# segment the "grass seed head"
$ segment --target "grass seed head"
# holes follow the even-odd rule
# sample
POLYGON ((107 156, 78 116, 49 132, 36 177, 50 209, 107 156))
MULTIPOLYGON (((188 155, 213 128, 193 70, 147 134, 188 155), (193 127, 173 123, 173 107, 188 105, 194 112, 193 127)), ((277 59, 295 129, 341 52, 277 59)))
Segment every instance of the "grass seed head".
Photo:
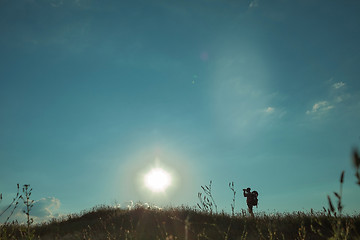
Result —
POLYGON ((343 183, 344 181, 344 173, 346 172, 342 171, 340 179, 340 183, 343 183))
POLYGON ((353 152, 353 163, 356 168, 360 168, 360 159, 357 149, 354 149, 353 152))
POLYGON ((335 209, 330 198, 330 196, 326 196, 328 197, 328 201, 330 209, 330 211, 334 213, 335 211, 335 209))

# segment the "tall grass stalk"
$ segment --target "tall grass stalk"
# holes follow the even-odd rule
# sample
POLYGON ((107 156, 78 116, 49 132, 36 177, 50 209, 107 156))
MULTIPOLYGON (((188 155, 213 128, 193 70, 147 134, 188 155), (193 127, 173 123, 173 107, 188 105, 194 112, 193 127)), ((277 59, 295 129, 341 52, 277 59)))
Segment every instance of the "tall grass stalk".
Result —
POLYGON ((213 207, 215 207, 215 211, 216 215, 218 213, 217 209, 217 205, 212 194, 212 182, 211 179, 209 185, 207 185, 201 186, 202 190, 203 190, 204 194, 200 192, 198 194, 198 198, 200 202, 201 203, 196 205, 202 210, 212 213, 213 213, 213 207))
POLYGON ((229 185, 229 187, 233 194, 233 197, 231 205, 232 216, 235 216, 235 209, 236 197, 236 193, 234 185, 234 182, 230 182, 229 185))
MULTIPOLYGON (((13 214, 15 210, 18 206, 19 202, 19 200, 21 197, 19 190, 19 184, 17 184, 17 192, 15 196, 12 200, 10 204, 0 213, 0 217, 2 217, 9 209, 10 211, 10 215, 9 213, 4 223, 4 225, 6 225, 13 214)), ((2 201, 2 193, 0 193, 0 204, 2 201)), ((0 227, 1 229, 1 224, 0 227)))

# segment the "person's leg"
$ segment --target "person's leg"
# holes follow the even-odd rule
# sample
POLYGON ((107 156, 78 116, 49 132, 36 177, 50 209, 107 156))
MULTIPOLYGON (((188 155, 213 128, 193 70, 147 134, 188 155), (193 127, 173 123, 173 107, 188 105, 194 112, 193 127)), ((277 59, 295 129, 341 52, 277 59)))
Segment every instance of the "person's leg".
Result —
POLYGON ((248 210, 251 216, 254 216, 253 211, 253 206, 252 205, 248 205, 248 210))

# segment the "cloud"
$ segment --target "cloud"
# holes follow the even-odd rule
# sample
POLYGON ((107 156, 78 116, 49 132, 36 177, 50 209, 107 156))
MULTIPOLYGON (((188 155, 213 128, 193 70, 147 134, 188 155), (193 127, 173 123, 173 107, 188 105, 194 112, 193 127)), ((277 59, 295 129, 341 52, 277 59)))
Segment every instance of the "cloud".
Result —
POLYGON ((279 119, 283 118, 286 114, 286 111, 283 109, 281 109, 269 106, 270 107, 266 107, 268 108, 262 110, 262 113, 265 114, 267 120, 268 119, 279 119))
POLYGON ((249 6, 249 8, 254 8, 259 6, 259 1, 257 0, 251 0, 249 6))
POLYGON ((32 216, 42 218, 50 218, 57 217, 58 214, 54 214, 54 211, 58 210, 60 206, 60 200, 54 197, 46 197, 48 198, 43 198, 39 200, 34 202, 34 205, 31 211, 32 216))
POLYGON ((306 114, 318 117, 332 109, 335 108, 339 111, 343 108, 352 108, 352 103, 348 100, 353 99, 354 95, 349 93, 347 88, 347 84, 341 81, 336 81, 335 82, 333 78, 330 78, 326 83, 328 87, 327 90, 327 97, 326 97, 321 101, 316 102, 312 107, 312 109, 306 111, 306 114))
POLYGON ((322 101, 315 103, 312 108, 311 110, 307 110, 306 113, 306 114, 310 115, 308 114, 317 114, 324 113, 333 108, 334 108, 334 106, 329 104, 327 101, 322 101))
POLYGON ((338 104, 351 98, 352 97, 350 93, 348 93, 346 88, 347 84, 341 81, 339 82, 332 83, 331 87, 332 89, 331 94, 334 104, 338 104))
MULTIPOLYGON (((59 213, 55 213, 59 210, 61 204, 59 199, 52 197, 48 197, 46 198, 41 198, 40 200, 34 201, 32 209, 30 211, 30 217, 34 219, 34 223, 39 223, 47 221, 53 218, 61 217, 59 213)), ((15 210, 13 214, 9 220, 10 221, 16 220, 20 223, 24 223, 27 221, 27 217, 24 211, 26 211, 26 208, 21 200, 19 200, 19 204, 15 210)), ((5 222, 10 213, 10 209, 4 215, 0 217, 0 223, 5 222)), ((0 208, 0 212, 1 212, 8 206, 0 208)), ((9 208, 12 210, 14 207, 9 208)))
POLYGON ((51 6, 55 8, 59 7, 63 5, 63 0, 52 0, 49 2, 51 6))
POLYGON ((265 111, 265 112, 270 114, 273 113, 274 113, 275 109, 272 107, 268 107, 265 111))
POLYGON ((343 82, 339 82, 335 83, 332 85, 334 89, 339 89, 345 86, 345 83, 343 82))

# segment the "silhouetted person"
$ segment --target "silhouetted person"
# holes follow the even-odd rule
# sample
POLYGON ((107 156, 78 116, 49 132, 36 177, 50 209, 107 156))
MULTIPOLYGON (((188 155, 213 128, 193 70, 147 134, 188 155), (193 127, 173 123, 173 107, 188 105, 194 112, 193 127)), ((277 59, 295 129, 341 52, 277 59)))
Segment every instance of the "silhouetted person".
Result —
POLYGON ((258 198, 258 192, 256 191, 251 192, 251 188, 246 188, 248 189, 243 189, 243 194, 247 199, 248 210, 252 217, 253 215, 254 217, 253 210, 253 206, 257 206, 258 202, 257 196, 258 198))

